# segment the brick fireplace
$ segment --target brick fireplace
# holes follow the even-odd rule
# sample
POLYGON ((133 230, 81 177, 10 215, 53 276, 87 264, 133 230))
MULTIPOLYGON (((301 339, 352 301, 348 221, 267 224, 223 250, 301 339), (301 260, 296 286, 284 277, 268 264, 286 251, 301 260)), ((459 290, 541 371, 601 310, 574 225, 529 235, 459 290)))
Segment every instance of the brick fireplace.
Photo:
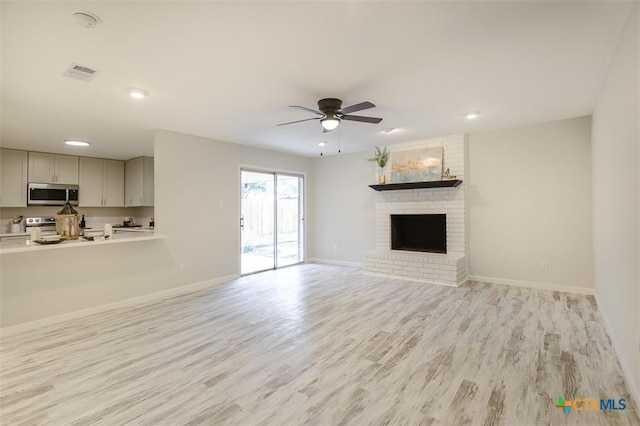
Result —
POLYGON ((394 145, 390 147, 392 152, 428 147, 443 146, 443 154, 444 170, 449 169, 451 174, 464 182, 457 187, 393 190, 376 192, 376 249, 365 253, 364 270, 366 274, 392 277, 453 286, 457 286, 466 281, 466 216, 464 175, 465 171, 465 135, 456 135, 447 137, 394 145), (446 253, 432 253, 419 251, 391 250, 391 215, 446 215, 446 253))

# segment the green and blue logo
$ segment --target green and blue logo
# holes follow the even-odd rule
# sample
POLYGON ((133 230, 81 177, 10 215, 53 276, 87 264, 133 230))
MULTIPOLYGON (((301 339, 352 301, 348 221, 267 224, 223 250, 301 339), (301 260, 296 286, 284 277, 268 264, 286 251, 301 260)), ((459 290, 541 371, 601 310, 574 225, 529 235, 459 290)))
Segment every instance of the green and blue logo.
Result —
POLYGON ((613 399, 599 399, 581 398, 570 400, 565 400, 563 396, 560 396, 555 406, 558 409, 563 411, 566 416, 572 409, 576 411, 597 410, 615 410, 617 411, 626 409, 626 401, 623 397, 617 400, 613 399))

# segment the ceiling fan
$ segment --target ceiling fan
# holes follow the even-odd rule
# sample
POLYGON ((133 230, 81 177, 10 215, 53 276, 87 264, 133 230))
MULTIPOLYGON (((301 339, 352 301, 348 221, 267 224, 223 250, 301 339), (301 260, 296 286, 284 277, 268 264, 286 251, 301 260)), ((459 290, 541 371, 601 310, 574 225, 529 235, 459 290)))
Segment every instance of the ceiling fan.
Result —
POLYGON ((375 107, 373 103, 366 101, 348 107, 342 108, 342 100, 333 98, 326 98, 318 101, 318 107, 319 111, 302 106, 294 105, 290 105, 290 107, 304 110, 319 115, 316 117, 279 124, 277 126, 287 125, 312 120, 319 120, 323 128, 323 133, 331 131, 337 128, 342 120, 354 121, 375 124, 380 123, 383 118, 368 117, 366 116, 352 115, 350 113, 359 111, 375 107))

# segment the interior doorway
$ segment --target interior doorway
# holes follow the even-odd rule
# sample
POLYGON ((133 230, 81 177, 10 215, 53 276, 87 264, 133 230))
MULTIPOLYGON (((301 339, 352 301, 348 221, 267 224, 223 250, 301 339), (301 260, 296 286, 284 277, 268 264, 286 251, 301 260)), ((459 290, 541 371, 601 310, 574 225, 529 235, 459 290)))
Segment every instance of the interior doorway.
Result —
POLYGON ((304 196, 304 176, 285 173, 248 170, 242 169, 241 174, 241 201, 240 230, 241 234, 240 257, 241 271, 242 275, 268 270, 304 262, 304 196))

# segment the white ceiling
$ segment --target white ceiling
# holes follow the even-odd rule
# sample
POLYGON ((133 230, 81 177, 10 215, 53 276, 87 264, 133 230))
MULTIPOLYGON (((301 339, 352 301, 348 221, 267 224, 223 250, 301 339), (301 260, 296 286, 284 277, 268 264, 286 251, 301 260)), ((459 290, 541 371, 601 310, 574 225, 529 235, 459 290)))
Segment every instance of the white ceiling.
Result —
POLYGON ((631 3, 609 2, 335 2, 6 2, 2 3, 1 144, 5 147, 124 159, 153 153, 153 130, 159 128, 310 156, 319 155, 318 141, 328 140, 324 155, 336 153, 340 136, 342 152, 360 151, 379 145, 457 133, 482 131, 591 114, 599 90, 631 3), (318 98, 339 97, 345 106, 368 100, 378 107, 357 114, 383 117, 379 125, 343 122, 339 130, 323 135, 317 120, 278 128, 277 123, 309 118, 313 115, 287 106, 292 104, 316 108, 318 98), (101 70, 91 83, 70 79, 61 75, 72 62, 101 70), (71 14, 81 8, 99 16, 101 23, 89 30, 75 23, 71 14), (61 142, 71 137, 92 140, 91 148, 67 149, 61 142), (127 96, 128 87, 142 87, 150 92, 149 98, 138 102, 127 96), (474 109, 484 113, 472 123, 463 116, 474 109), (391 127, 401 129, 388 135, 381 132, 391 127))

